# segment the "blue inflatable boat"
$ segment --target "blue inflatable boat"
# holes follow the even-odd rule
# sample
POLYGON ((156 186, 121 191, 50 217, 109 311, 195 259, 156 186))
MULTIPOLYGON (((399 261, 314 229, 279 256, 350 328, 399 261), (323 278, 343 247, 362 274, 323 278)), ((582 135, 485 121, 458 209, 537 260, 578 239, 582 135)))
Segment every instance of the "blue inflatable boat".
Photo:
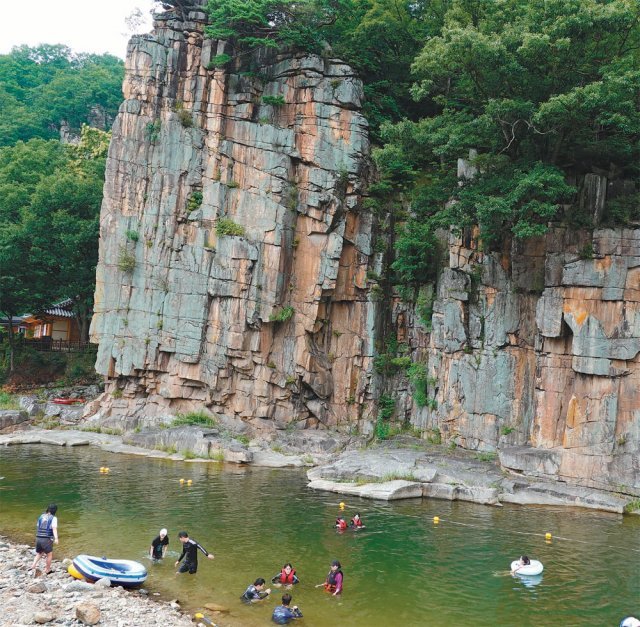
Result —
POLYGON ((102 578, 108 578, 113 585, 118 585, 126 587, 134 587, 140 585, 146 580, 147 576, 146 568, 141 564, 137 562, 129 560, 110 559, 81 554, 73 559, 73 566, 87 581, 94 582, 102 578))

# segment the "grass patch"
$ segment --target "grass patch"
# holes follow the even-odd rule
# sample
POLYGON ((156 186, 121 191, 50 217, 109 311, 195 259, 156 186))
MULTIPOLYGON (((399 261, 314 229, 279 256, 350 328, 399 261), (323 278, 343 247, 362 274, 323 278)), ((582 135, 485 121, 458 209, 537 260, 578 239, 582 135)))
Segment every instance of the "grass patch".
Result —
POLYGON ((501 434, 505 436, 508 435, 514 431, 515 431, 515 428, 510 426, 503 426, 501 430, 501 434))
POLYGON ((20 408, 18 398, 4 391, 0 391, 0 410, 16 410, 20 408))
POLYGON ((172 421, 172 426, 193 425, 213 427, 217 424, 214 418, 205 412, 190 412, 185 414, 177 414, 176 418, 172 421))
POLYGON ((184 458, 186 460, 194 459, 198 457, 196 454, 189 450, 185 450, 180 453, 184 458))
POLYGON ((492 462, 496 460, 498 455, 494 452, 478 452, 475 457, 480 461, 487 462, 492 462))
POLYGON ((172 455, 177 453, 177 448, 173 445, 169 445, 165 446, 161 446, 157 449, 168 454, 172 455))
POLYGON ((631 513, 640 510, 640 499, 635 499, 626 504, 623 509, 625 513, 631 513))
POLYGON ((250 444, 250 438, 244 434, 240 434, 240 435, 235 436, 235 440, 246 446, 250 444))
POLYGON ((215 461, 220 462, 224 462, 225 460, 225 454, 224 449, 219 448, 219 449, 214 450, 213 453, 209 453, 209 458, 215 461))

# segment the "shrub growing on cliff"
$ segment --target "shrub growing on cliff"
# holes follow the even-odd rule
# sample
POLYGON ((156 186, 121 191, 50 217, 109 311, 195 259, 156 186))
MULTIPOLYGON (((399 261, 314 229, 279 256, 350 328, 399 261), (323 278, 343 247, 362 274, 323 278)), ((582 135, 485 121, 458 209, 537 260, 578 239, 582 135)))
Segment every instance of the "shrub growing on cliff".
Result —
POLYGON ((262 97, 262 102, 266 105, 276 106, 277 107, 285 105, 285 100, 282 95, 272 96, 267 95, 262 97))
POLYGON ((237 236, 242 237, 246 234, 243 226, 237 224, 231 220, 227 218, 219 218, 216 224, 216 233, 220 236, 237 236))
POLYGON ((273 322, 285 322, 292 318, 295 312, 294 308, 290 306, 287 306, 282 308, 275 311, 270 315, 269 320, 273 322))
POLYGON ((119 270, 127 274, 132 274, 135 269, 136 265, 136 259, 134 254, 128 250, 126 246, 121 246, 118 255, 117 266, 119 270))

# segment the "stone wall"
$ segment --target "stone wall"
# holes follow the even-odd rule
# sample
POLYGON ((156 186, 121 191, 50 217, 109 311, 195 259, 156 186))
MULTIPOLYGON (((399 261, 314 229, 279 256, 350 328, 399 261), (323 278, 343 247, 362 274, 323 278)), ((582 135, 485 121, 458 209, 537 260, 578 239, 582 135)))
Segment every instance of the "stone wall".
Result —
POLYGON ((414 359, 428 363, 430 407, 417 408, 411 398, 411 386, 406 383, 400 407, 418 428, 466 448, 499 453, 502 465, 517 472, 552 477, 584 485, 640 495, 640 302, 640 229, 581 231, 557 227, 542 237, 517 245, 499 255, 479 252, 474 234, 449 239, 449 262, 439 278, 430 335, 419 325, 417 313, 397 303, 394 316, 400 334, 410 346, 414 359))
POLYGON ((203 38, 204 13, 192 11, 186 15, 174 11, 158 17, 151 35, 134 37, 128 47, 123 103, 114 125, 106 172, 92 340, 99 343, 97 371, 107 377, 106 393, 101 400, 101 413, 128 425, 152 423, 173 413, 204 409, 268 427, 293 423, 307 427, 347 425, 371 413, 369 385, 374 313, 365 289, 371 239, 371 215, 360 208, 361 185, 367 178, 369 146, 366 121, 360 112, 363 88, 351 69, 338 60, 314 56, 244 54, 224 68, 211 68, 210 59, 225 51, 224 43, 203 38), (220 234, 220 224, 238 234, 220 234))

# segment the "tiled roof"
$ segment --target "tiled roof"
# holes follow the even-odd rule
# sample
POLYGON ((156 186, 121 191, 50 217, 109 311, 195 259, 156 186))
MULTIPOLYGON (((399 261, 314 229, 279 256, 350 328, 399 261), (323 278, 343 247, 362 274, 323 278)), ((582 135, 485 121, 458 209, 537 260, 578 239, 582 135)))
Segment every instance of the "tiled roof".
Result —
POLYGON ((70 318, 76 317, 72 309, 74 303, 73 299, 66 299, 54 304, 49 308, 45 309, 44 312, 46 315, 70 318))

